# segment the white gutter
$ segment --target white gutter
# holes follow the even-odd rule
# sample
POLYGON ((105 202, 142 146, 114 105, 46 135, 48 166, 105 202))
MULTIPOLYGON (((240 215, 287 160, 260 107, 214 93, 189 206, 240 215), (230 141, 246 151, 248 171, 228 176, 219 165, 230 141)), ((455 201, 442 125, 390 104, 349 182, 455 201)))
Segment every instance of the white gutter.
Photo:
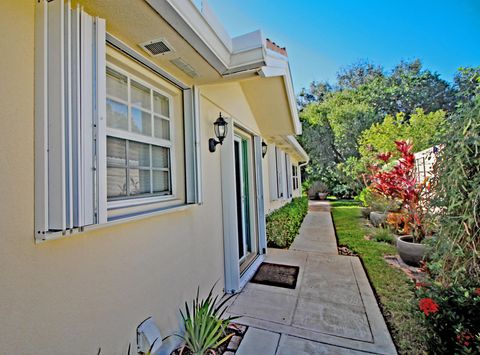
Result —
POLYGON ((299 143, 295 137, 291 135, 290 135, 286 137, 286 139, 290 146, 292 146, 298 154, 305 162, 306 165, 309 161, 309 157, 308 155, 303 148, 299 143))

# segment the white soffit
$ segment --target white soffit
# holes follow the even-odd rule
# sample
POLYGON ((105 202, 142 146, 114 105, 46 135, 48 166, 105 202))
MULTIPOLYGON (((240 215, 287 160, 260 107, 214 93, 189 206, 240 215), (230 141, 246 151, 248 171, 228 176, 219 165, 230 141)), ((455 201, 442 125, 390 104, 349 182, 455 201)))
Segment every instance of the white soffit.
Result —
POLYGON ((202 0, 202 11, 198 8, 192 0, 144 0, 167 22, 219 73, 225 77, 247 71, 256 71, 262 77, 282 77, 288 98, 291 118, 294 128, 293 134, 301 134, 301 126, 296 105, 296 99, 287 57, 279 54, 267 48, 265 39, 260 31, 255 31, 232 39, 228 34, 205 0, 202 0))

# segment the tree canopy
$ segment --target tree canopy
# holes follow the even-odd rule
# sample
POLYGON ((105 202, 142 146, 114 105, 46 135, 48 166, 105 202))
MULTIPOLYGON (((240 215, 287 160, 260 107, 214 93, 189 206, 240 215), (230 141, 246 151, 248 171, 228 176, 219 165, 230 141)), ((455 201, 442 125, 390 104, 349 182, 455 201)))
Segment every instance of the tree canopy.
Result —
MULTIPOLYGON (((307 177, 324 181, 332 187, 337 184, 348 184, 352 182, 347 176, 352 173, 353 165, 363 158, 363 162, 379 150, 391 148, 386 142, 394 137, 413 140, 414 148, 417 151, 436 143, 444 121, 449 117, 459 103, 469 101, 478 91, 477 79, 480 75, 480 68, 464 68, 458 71, 453 84, 441 79, 439 74, 423 68, 420 59, 408 62, 402 61, 390 71, 365 61, 356 63, 341 70, 337 75, 337 82, 333 85, 327 82, 312 82, 308 90, 304 88, 298 98, 301 119, 303 124, 303 134, 299 141, 309 154, 311 161, 310 166, 307 170, 307 177)), ((362 169, 357 165, 355 169, 362 169)))

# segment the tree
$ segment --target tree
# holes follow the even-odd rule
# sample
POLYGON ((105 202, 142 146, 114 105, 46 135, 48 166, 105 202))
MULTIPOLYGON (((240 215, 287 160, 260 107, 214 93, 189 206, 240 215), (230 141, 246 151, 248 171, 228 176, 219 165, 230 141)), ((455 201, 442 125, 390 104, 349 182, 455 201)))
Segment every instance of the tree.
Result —
POLYGON ((393 143, 396 139, 414 139, 415 151, 426 148, 426 144, 433 144, 435 135, 439 129, 438 123, 454 109, 456 100, 454 89, 436 73, 423 69, 421 62, 416 60, 409 62, 401 62, 392 71, 387 73, 380 67, 367 62, 360 62, 341 70, 337 76, 338 85, 334 86, 324 83, 313 82, 309 91, 304 90, 299 102, 302 108, 301 116, 304 126, 303 136, 300 140, 311 159, 311 167, 307 172, 307 178, 328 173, 328 180, 334 183, 347 182, 356 190, 360 185, 358 179, 352 179, 354 172, 365 171, 365 167, 360 166, 362 156, 368 155, 366 150, 360 151, 362 143, 367 150, 368 145, 361 142, 362 133, 374 125, 381 138, 390 141, 389 146, 372 147, 376 149, 394 150, 393 143), (382 123, 387 115, 389 117, 383 126, 375 126, 382 123), (409 121, 413 121, 413 127, 407 131, 409 121), (423 132, 430 132, 432 136, 426 136, 423 132))
POLYGON ((472 102, 476 95, 480 95, 480 67, 472 68, 474 67, 461 67, 458 71, 454 78, 455 88, 457 91, 457 99, 460 104, 465 103, 472 102))
POLYGON ((342 68, 337 74, 337 78, 338 86, 340 90, 351 89, 356 89, 363 85, 367 84, 379 78, 384 78, 384 74, 382 66, 377 66, 367 61, 360 61, 350 66, 342 68))
POLYGON ((308 90, 303 87, 297 99, 297 105, 301 111, 305 106, 311 103, 318 103, 323 102, 327 94, 333 91, 333 87, 327 82, 312 81, 308 90))
POLYGON ((417 109, 407 122, 405 118, 405 114, 399 112, 396 116, 387 115, 382 123, 376 123, 362 133, 359 139, 359 152, 364 163, 368 164, 374 161, 379 153, 391 152, 395 152, 395 141, 400 140, 408 140, 412 141, 413 147, 413 151, 416 152, 426 149, 434 145, 442 143, 441 139, 446 127, 446 112, 441 110, 427 114, 421 109, 417 109))
POLYGON ((427 113, 442 109, 447 112, 452 112, 455 106, 455 91, 448 82, 440 78, 438 73, 432 73, 431 71, 422 69, 422 63, 418 59, 411 62, 401 62, 394 68, 390 74, 378 78, 359 88, 359 90, 366 101, 375 108, 378 113, 383 116, 388 114, 393 115, 400 113, 404 113, 407 120, 414 113, 417 108, 421 108, 427 113))

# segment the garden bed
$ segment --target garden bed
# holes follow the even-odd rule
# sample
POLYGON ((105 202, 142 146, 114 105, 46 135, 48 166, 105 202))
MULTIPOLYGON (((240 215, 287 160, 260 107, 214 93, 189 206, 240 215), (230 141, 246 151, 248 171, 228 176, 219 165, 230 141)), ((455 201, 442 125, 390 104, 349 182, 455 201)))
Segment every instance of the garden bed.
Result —
MULTIPOLYGON (((220 355, 223 354, 235 354, 239 347, 248 328, 247 326, 234 323, 231 323, 228 327, 226 331, 226 335, 232 334, 230 340, 222 344, 217 348, 212 350, 212 354, 220 355)), ((171 355, 192 355, 195 354, 188 349, 182 346, 171 353, 171 355)))

